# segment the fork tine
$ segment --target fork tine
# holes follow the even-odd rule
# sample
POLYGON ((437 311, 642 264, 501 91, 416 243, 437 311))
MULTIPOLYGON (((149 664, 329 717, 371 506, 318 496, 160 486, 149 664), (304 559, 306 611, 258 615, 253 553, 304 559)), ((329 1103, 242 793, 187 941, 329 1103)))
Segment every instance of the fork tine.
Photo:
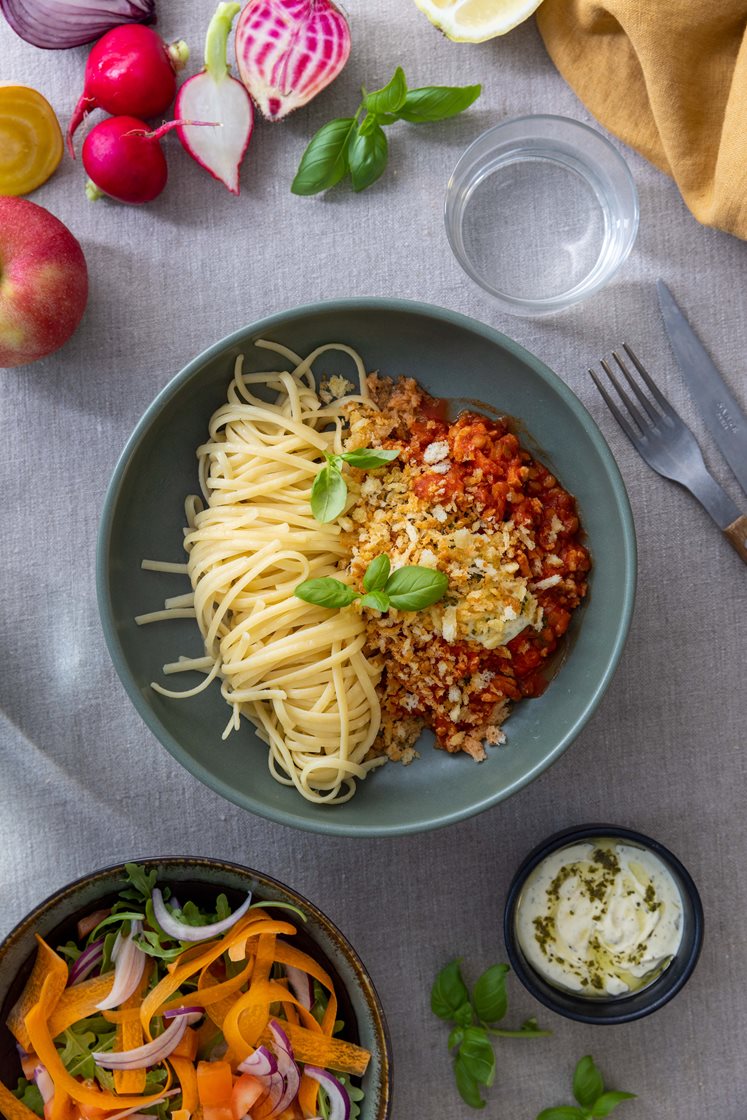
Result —
POLYGON ((663 420, 661 414, 657 411, 652 403, 642 390, 632 375, 626 364, 617 352, 613 351, 612 357, 613 357, 628 383, 652 424, 655 425, 663 420))
POLYGON ((625 391, 620 383, 613 373, 609 363, 603 359, 601 365, 620 399, 627 409, 630 415, 637 425, 640 434, 636 434, 636 439, 640 439, 650 428, 634 403, 625 391))
POLYGON ((635 366, 642 379, 664 414, 672 420, 679 420, 681 419, 669 402, 664 396, 645 368, 631 348, 627 343, 623 343, 623 348, 635 366))
MULTIPOLYGON (((640 443, 640 435, 633 427, 608 392, 605 386, 597 375, 590 367, 588 371, 591 376, 597 388, 612 414, 632 443, 636 446, 640 443)), ((601 365, 605 365, 604 360, 601 365)))

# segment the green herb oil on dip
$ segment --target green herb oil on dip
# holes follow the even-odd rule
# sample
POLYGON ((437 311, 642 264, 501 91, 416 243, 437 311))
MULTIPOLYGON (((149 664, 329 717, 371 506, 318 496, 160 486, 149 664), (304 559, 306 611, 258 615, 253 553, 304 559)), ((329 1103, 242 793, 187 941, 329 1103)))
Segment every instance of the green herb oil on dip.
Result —
POLYGON ((573 844, 552 853, 532 871, 522 891, 517 908, 516 933, 525 957, 535 970, 553 985, 590 998, 626 995, 648 985, 668 966, 679 948, 682 935, 682 898, 671 873, 653 852, 606 837, 573 844))

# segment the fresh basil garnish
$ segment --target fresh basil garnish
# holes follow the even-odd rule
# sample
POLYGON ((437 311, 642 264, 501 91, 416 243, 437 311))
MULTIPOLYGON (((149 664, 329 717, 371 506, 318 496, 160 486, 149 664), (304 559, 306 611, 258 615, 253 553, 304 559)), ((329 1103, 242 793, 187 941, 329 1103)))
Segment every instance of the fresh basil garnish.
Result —
POLYGON ((341 581, 331 577, 324 577, 305 581, 296 587, 294 593, 296 597, 311 604, 333 609, 337 609, 347 606, 360 596, 358 592, 341 581))
POLYGON ((335 455, 325 453, 326 462, 313 481, 310 504, 313 516, 321 523, 328 523, 335 520, 344 510, 347 499, 347 486, 342 473, 342 468, 345 463, 359 469, 375 469, 385 465, 398 457, 399 451, 373 448, 363 448, 335 455))
POLYGON ((373 592, 383 590, 390 575, 391 565, 389 557, 385 552, 374 559, 368 566, 363 579, 363 587, 366 592, 373 592))
POLYGON ((444 573, 430 568, 419 566, 408 566, 396 570, 388 579, 385 588, 392 607, 404 611, 417 611, 435 603, 442 598, 448 588, 448 580, 444 573))
POLYGON ((372 561, 363 576, 364 595, 333 577, 324 577, 305 581, 296 587, 294 594, 304 601, 333 609, 337 609, 348 605, 358 598, 363 605, 384 612, 391 608, 406 611, 417 611, 433 604, 443 597, 448 587, 447 577, 437 570, 417 566, 403 567, 390 574, 390 562, 387 554, 381 554, 372 561))

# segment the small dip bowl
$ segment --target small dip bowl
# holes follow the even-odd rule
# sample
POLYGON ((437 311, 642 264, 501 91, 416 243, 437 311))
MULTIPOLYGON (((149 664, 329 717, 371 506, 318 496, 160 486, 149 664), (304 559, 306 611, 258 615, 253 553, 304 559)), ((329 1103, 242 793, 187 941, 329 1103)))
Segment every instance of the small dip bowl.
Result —
POLYGON ((644 1017, 666 1004, 684 985, 694 969, 701 951, 703 936, 703 909, 697 889, 688 872, 675 856, 659 842, 636 831, 608 824, 593 824, 567 829, 555 834, 532 851, 519 868, 509 888, 504 914, 504 936, 510 962, 517 976, 536 999, 555 1012, 573 1020, 589 1023, 620 1024, 644 1017), (635 990, 616 995, 596 990, 572 991, 552 981, 532 963, 522 944, 519 919, 523 897, 534 872, 550 857, 574 846, 605 841, 639 849, 659 863, 671 878, 681 901, 681 938, 671 960, 651 980, 635 990))
POLYGON ((504 311, 520 316, 538 316, 560 311, 599 291, 625 261, 635 241, 639 219, 638 195, 630 170, 618 151, 601 133, 574 119, 549 115, 535 115, 508 120, 492 127, 476 139, 460 158, 448 183, 445 207, 446 233, 455 256, 469 277, 494 296, 504 311))

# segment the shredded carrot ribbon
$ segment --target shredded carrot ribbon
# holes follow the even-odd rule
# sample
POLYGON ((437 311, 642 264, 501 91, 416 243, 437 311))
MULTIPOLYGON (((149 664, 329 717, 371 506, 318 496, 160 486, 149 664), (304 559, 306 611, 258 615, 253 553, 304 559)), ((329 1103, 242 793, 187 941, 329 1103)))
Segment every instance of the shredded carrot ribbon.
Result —
POLYGON ((7 1025, 17 1042, 27 1051, 32 1049, 25 1023, 25 1018, 29 1011, 39 1000, 42 989, 48 978, 50 982, 49 1000, 53 1009, 56 1005, 66 988, 69 973, 67 964, 40 936, 36 935, 38 950, 36 959, 31 973, 22 993, 8 1016, 7 1025))

